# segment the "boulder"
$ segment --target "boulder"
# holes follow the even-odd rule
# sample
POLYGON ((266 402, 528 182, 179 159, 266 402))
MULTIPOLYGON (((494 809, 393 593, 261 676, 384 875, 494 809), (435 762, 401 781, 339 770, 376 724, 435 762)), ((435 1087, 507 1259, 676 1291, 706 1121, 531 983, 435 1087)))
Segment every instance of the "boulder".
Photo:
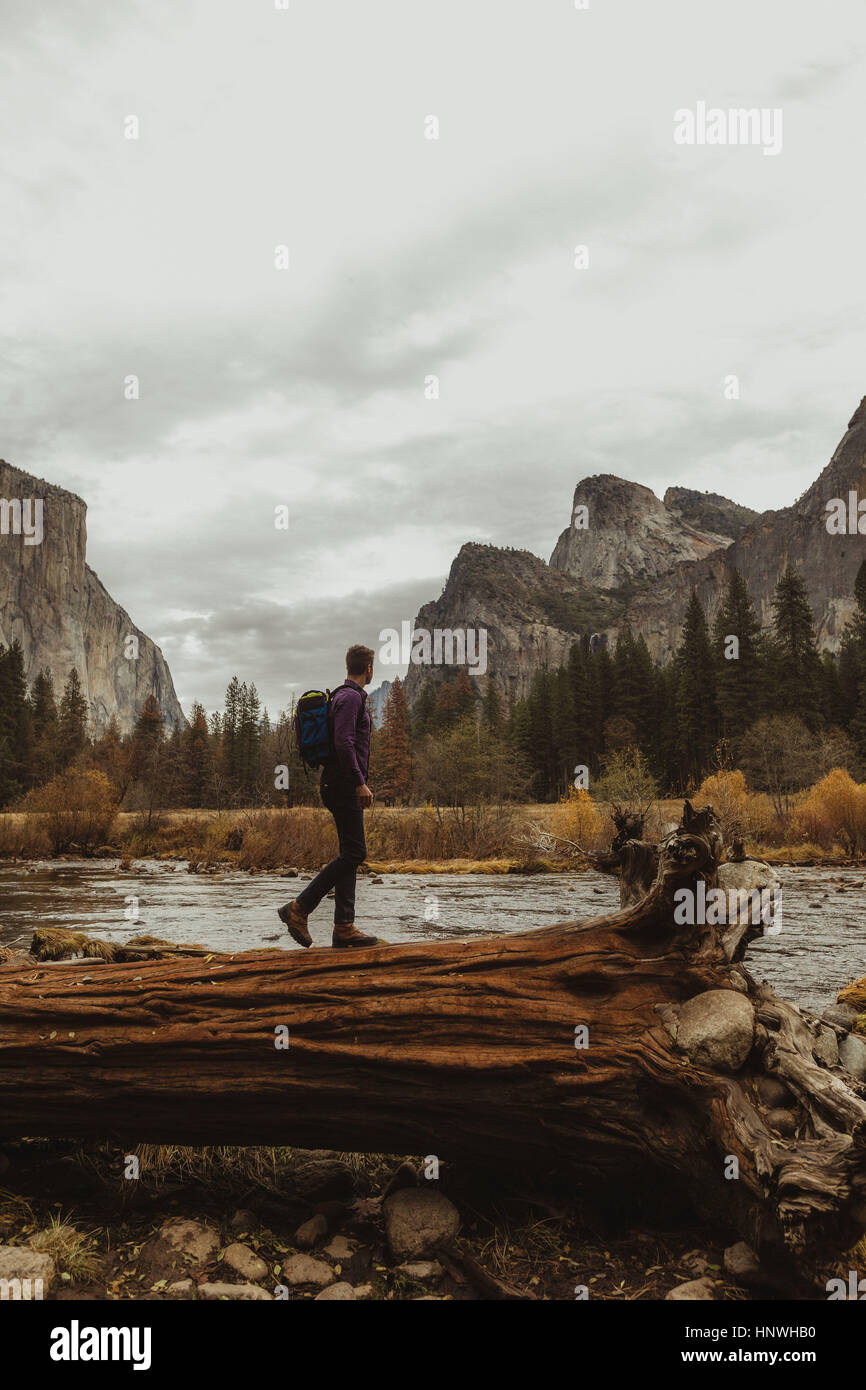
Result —
POLYGON ((839 1044, 839 1058, 841 1065, 847 1069, 849 1073, 859 1080, 866 1081, 866 1038, 850 1032, 839 1044))
POLYGON ((403 1188, 389 1196, 383 1204, 387 1238, 393 1255, 400 1261, 409 1261, 432 1254, 440 1245, 453 1239, 459 1231, 460 1219, 457 1209, 443 1194, 429 1188, 403 1188))
POLYGON ((395 1271, 416 1282, 429 1283, 440 1283, 446 1272, 444 1268, 438 1261, 421 1261, 401 1263, 395 1271))
POLYGON ((341 1160, 328 1158, 303 1162, 290 1170, 286 1178, 296 1195, 304 1200, 313 1203, 333 1199, 341 1199, 351 1197, 353 1190, 353 1174, 347 1163, 341 1160))
POLYGON ((10 1296, 13 1300, 20 1298, 24 1300, 39 1298, 48 1293, 54 1282, 56 1271, 54 1260, 47 1253, 37 1251, 28 1246, 18 1246, 0 1245, 0 1280, 8 1281, 12 1288, 10 1296), (14 1282, 19 1280, 20 1292, 14 1282))
POLYGON ((280 1277, 285 1284, 292 1286, 309 1284, 322 1288, 335 1282, 335 1274, 329 1265, 308 1255, 298 1254, 290 1257, 283 1266, 282 1273, 280 1277))
POLYGON ((754 1010, 749 1000, 733 990, 708 990, 690 999, 679 1007, 676 1044, 695 1065, 731 1073, 738 1071, 746 1061, 753 1045, 755 1024, 754 1010))
POLYGON ((168 1296, 180 1298, 191 1298, 195 1296, 196 1288, 194 1281, 190 1278, 186 1278, 169 1284, 166 1290, 168 1296))
POLYGON ((242 1283, 236 1284, 221 1282, 205 1282, 198 1286, 198 1298, 208 1301, 214 1301, 222 1299, 245 1301, 273 1301, 273 1296, 264 1289, 250 1283, 242 1283))
POLYGON ((849 1032, 857 1018, 857 1013, 853 1006, 837 1003, 826 1008, 821 1016, 826 1023, 835 1025, 849 1032))
POLYGON ((665 1301, 713 1301, 715 1297, 711 1280, 707 1278, 702 1278, 684 1283, 673 1288, 665 1295, 665 1301))
POLYGON ((238 1233, 247 1233, 256 1229, 260 1224, 259 1220, 252 1211, 245 1209, 239 1209, 234 1212, 228 1225, 232 1231, 238 1233))
POLYGON ((383 1201, 393 1193, 405 1187, 418 1187, 420 1180, 418 1170, 414 1164, 407 1160, 399 1165, 389 1179, 382 1194, 383 1201))
POLYGON ((324 1214, 318 1213, 298 1227, 294 1238, 295 1244, 302 1249, 311 1249, 325 1238, 328 1233, 328 1222, 324 1214))
POLYGON ((223 1259, 225 1264, 245 1280, 251 1283, 259 1283, 268 1276, 268 1264, 249 1247, 239 1243, 233 1243, 226 1248, 223 1259))
POLYGON ((353 1251, 353 1242, 350 1242, 344 1235, 335 1235, 332 1239, 324 1248, 322 1253, 331 1259, 339 1262, 351 1258, 353 1251))
POLYGON ((741 1241, 725 1249, 723 1260, 725 1272, 735 1281, 747 1285, 762 1283, 760 1263, 756 1254, 749 1245, 741 1241))
POLYGON ((139 1272, 152 1282, 178 1274, 185 1275, 190 1272, 201 1269, 214 1260, 220 1247, 220 1237, 215 1229, 203 1222, 181 1218, 173 1218, 163 1223, 158 1232, 143 1245, 138 1262, 139 1272))
POLYGON ((315 1297, 314 1301, 355 1301, 356 1296, 354 1288, 348 1282, 338 1282, 325 1288, 319 1293, 315 1297))
POLYGON ((779 876, 769 864, 761 860, 745 859, 722 863, 718 869, 718 885, 727 896, 727 903, 731 904, 730 894, 743 892, 751 895, 741 915, 736 905, 733 912, 729 911, 728 926, 723 935, 722 944, 728 960, 732 960, 737 947, 750 924, 770 926, 781 924, 782 885, 779 876), (751 894, 761 894, 760 898, 752 899, 751 894))

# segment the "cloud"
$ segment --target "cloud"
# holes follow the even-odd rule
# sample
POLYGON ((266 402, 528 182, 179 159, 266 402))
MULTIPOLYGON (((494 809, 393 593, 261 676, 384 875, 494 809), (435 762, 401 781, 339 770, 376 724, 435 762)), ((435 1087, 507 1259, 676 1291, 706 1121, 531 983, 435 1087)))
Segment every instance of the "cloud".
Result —
POLYGON ((837 89, 840 83, 854 70, 862 64, 864 51, 862 45, 836 61, 809 62, 780 82, 778 89, 778 99, 788 101, 809 101, 837 89))
POLYGON ((217 703, 232 672, 255 683, 272 711, 295 689, 336 679, 346 645, 412 616, 440 587, 464 540, 528 548, 546 559, 568 518, 574 485, 589 472, 615 472, 663 490, 672 482, 726 493, 759 509, 791 502, 822 468, 862 392, 863 314, 852 291, 861 270, 860 91, 851 79, 866 42, 862 0, 793 12, 789 0, 733 1, 711 16, 691 0, 669 0, 662 32, 658 7, 632 0, 615 7, 528 6, 520 0, 443 1, 427 13, 400 0, 292 5, 287 13, 220 0, 132 4, 71 0, 56 9, 0 0, 5 35, 0 78, 16 132, 0 154, 5 213, 0 234, 0 452, 13 463, 81 494, 88 503, 88 559, 115 598, 164 649, 182 699, 217 703), (786 103, 784 154, 770 161, 757 150, 677 149, 671 138, 673 110, 697 98, 740 104, 786 103), (123 139, 127 113, 140 115, 141 140, 123 139), (441 140, 423 139, 428 113, 440 116, 441 140), (276 504, 292 512, 287 534, 272 524, 276 504), (725 401, 722 383, 737 374, 741 400, 725 401), (289 271, 274 269, 275 245, 289 246, 289 271), (589 246, 589 269, 574 269, 575 245, 589 246), (139 378, 139 399, 125 399, 124 380, 139 378), (437 376, 439 399, 427 399, 424 381, 437 376))

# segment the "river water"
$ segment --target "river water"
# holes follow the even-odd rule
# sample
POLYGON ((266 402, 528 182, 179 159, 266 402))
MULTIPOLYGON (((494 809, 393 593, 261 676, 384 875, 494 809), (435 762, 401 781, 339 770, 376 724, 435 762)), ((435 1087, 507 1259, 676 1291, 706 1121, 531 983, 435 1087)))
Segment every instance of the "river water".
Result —
MULTIPOLYGON (((230 872, 207 875, 189 875, 185 863, 140 860, 127 871, 109 861, 58 861, 0 866, 0 944, 27 948, 35 926, 61 926, 122 942, 143 932, 228 953, 279 945, 297 951, 276 915, 275 908, 296 894, 303 879, 230 872)), ((461 938, 516 931, 599 915, 619 908, 618 880, 593 872, 531 875, 399 874, 358 878, 357 926, 391 942, 461 938)), ((824 1008, 850 979, 866 976, 866 887, 863 869, 801 869, 780 869, 784 899, 781 931, 753 943, 746 962, 755 978, 768 980, 779 995, 813 1009, 824 1008)), ((329 946, 333 903, 325 901, 309 923, 315 943, 329 946)))

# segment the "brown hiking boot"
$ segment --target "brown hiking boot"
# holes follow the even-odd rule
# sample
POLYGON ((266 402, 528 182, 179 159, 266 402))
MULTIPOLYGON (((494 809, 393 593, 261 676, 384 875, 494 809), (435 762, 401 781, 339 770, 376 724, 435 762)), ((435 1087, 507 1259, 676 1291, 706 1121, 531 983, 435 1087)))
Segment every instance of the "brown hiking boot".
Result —
POLYGON ((278 915, 287 927, 290 935, 297 943, 304 947, 310 947, 313 941, 307 928, 307 919, 298 906, 295 899, 282 907, 278 911, 278 915))
POLYGON ((365 947, 380 944, 376 937, 363 934, 355 927, 354 923, 347 924, 335 924, 332 939, 332 946, 337 948, 350 947, 365 947))

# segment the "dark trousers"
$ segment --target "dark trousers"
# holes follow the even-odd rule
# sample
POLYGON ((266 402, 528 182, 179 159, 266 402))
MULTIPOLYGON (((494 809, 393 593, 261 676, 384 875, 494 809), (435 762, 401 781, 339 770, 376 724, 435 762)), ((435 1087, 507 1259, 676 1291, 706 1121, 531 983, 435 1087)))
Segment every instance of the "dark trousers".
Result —
POLYGON ((336 790, 323 786, 321 790, 323 802, 333 816, 339 839, 339 855, 325 866, 298 896, 297 903, 303 913, 308 916, 331 890, 335 890, 334 925, 353 924, 355 915, 355 896, 357 868, 367 858, 363 819, 363 810, 359 805, 353 788, 336 790))

